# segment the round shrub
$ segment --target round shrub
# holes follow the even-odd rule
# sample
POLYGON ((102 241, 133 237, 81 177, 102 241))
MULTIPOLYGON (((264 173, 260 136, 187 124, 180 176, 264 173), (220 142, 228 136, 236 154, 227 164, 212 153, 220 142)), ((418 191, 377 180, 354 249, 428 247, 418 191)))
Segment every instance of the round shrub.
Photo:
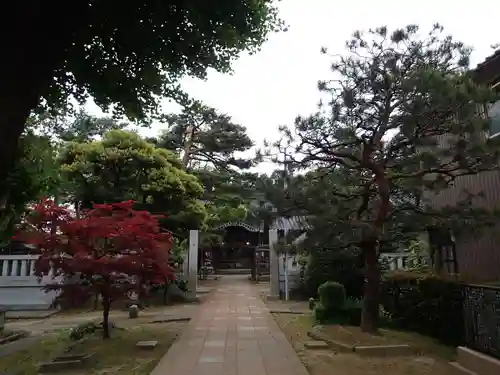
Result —
POLYGON ((331 281, 327 281, 321 285, 318 289, 318 293, 321 305, 328 311, 338 311, 343 309, 345 305, 346 299, 346 293, 345 289, 343 285, 337 282, 331 281))
POLYGON ((344 252, 333 249, 320 249, 316 248, 311 250, 309 260, 305 274, 304 281, 305 291, 308 297, 316 298, 319 286, 327 281, 335 281, 344 285, 347 297, 358 299, 363 297, 364 280, 363 265, 362 259, 359 255, 348 252, 344 252))

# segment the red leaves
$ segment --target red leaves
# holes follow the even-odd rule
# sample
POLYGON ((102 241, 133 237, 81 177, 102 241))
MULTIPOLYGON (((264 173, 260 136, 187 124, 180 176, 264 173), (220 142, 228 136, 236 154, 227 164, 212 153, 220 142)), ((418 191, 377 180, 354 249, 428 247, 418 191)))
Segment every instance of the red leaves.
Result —
POLYGON ((129 289, 124 284, 132 284, 134 279, 141 280, 142 284, 161 283, 173 278, 173 273, 168 264, 168 253, 172 244, 171 234, 161 232, 157 219, 147 211, 137 211, 133 209, 134 202, 130 201, 108 204, 96 204, 79 219, 76 219, 68 208, 55 205, 50 199, 34 205, 32 212, 27 216, 22 229, 16 237, 26 243, 35 245, 35 253, 39 255, 35 268, 38 275, 47 275, 52 269, 56 275, 80 274, 97 292, 104 287, 116 286, 119 290, 129 289))

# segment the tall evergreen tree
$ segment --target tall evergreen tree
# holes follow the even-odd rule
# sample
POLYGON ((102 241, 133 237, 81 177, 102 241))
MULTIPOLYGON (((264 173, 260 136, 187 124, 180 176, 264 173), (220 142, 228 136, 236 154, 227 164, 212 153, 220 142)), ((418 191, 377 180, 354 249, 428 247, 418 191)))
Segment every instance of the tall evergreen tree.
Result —
MULTIPOLYGON (((328 193, 335 196, 342 209, 338 211, 335 227, 339 235, 334 236, 337 248, 355 246, 361 250, 365 261, 366 282, 361 326, 364 331, 372 332, 376 330, 378 321, 380 268, 377 260, 381 243, 391 227, 389 223, 398 215, 403 221, 407 212, 423 220, 415 220, 414 230, 422 230, 427 225, 450 225, 450 217, 473 220, 475 228, 494 221, 487 219, 489 213, 469 206, 449 207, 439 210, 427 203, 429 198, 450 187, 456 179, 462 176, 499 168, 498 139, 486 138, 491 122, 481 110, 498 97, 492 89, 475 83, 469 71, 469 48, 442 33, 442 27, 437 25, 422 39, 418 26, 411 25, 390 33, 386 27, 380 27, 367 33, 355 32, 352 39, 347 42, 347 54, 335 59, 332 65, 334 76, 332 80, 320 83, 320 89, 332 98, 310 117, 298 117, 295 124, 296 132, 284 129, 286 141, 275 144, 281 149, 295 145, 297 154, 294 161, 303 166, 321 168, 331 172, 341 171, 346 182, 331 186, 328 193)), ((395 227, 395 233, 403 229, 395 227)))
POLYGON ((185 166, 192 169, 209 168, 217 170, 227 170, 232 167, 243 169, 251 167, 251 159, 238 157, 237 153, 248 151, 254 144, 246 133, 246 128, 233 122, 230 116, 220 113, 215 109, 207 106, 195 100, 194 102, 186 106, 180 114, 172 114, 165 116, 164 120, 168 127, 166 131, 160 136, 157 142, 158 146, 183 154, 183 158, 185 166))

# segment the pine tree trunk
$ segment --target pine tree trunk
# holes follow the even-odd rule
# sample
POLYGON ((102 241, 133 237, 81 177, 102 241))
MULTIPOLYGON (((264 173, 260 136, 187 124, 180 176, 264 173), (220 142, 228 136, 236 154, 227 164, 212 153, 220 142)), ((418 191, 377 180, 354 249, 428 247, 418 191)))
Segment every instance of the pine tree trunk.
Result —
POLYGON ((366 281, 364 287, 364 296, 361 321, 361 330, 364 332, 373 333, 377 332, 378 327, 379 315, 380 279, 380 269, 377 257, 377 244, 375 241, 371 241, 363 246, 363 251, 365 262, 365 273, 366 281))
POLYGON ((109 315, 111 304, 109 293, 103 293, 102 297, 103 299, 103 327, 102 325, 103 331, 103 339, 108 339, 110 338, 109 319, 109 315))

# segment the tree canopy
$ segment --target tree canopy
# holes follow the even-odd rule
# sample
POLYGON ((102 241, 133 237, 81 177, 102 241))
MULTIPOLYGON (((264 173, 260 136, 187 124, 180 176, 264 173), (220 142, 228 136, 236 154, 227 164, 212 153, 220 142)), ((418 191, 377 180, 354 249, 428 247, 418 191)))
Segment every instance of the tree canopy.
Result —
POLYGON ((22 136, 20 141, 21 153, 21 158, 16 161, 8 176, 7 180, 3 182, 8 188, 1 204, 3 209, 0 212, 0 244, 7 242, 13 233, 14 227, 25 212, 28 204, 31 203, 48 195, 52 195, 56 191, 59 180, 58 167, 56 161, 56 148, 48 137, 35 134, 33 128, 28 128, 22 136))
POLYGON ((74 142, 68 144, 61 156, 61 167, 65 177, 71 185, 68 198, 84 208, 90 208, 92 203, 109 203, 124 200, 135 200, 140 207, 154 213, 168 212, 168 217, 161 221, 169 230, 180 230, 196 228, 205 220, 205 211, 203 206, 198 200, 203 193, 203 189, 196 177, 184 171, 176 155, 164 149, 157 148, 143 139, 136 133, 128 131, 113 130, 104 134, 102 140, 82 143, 74 142))
POLYGON ((235 154, 249 150, 253 146, 253 142, 246 133, 246 128, 233 122, 229 115, 217 113, 219 111, 196 101, 184 107, 182 113, 166 115, 163 119, 168 127, 166 131, 161 135, 157 141, 158 146, 184 154, 186 167, 193 169, 211 168, 218 170, 226 170, 232 167, 243 169, 251 167, 251 160, 239 157, 235 154))
POLYGON ((179 79, 186 75, 204 78, 209 68, 222 72, 230 71, 230 62, 243 51, 255 52, 266 39, 269 33, 283 28, 272 0, 251 1, 235 0, 215 4, 192 1, 161 1, 126 4, 122 2, 79 0, 71 3, 71 9, 61 17, 61 2, 40 5, 36 0, 17 4, 8 11, 2 23, 1 39, 5 57, 0 64, 0 129, 2 133, 0 179, 5 179, 15 160, 18 141, 28 117, 35 108, 57 112, 68 107, 70 97, 82 103, 91 98, 103 109, 112 109, 116 115, 125 115, 131 119, 146 120, 149 115, 158 113, 160 99, 166 97, 183 100, 178 85, 179 79))

